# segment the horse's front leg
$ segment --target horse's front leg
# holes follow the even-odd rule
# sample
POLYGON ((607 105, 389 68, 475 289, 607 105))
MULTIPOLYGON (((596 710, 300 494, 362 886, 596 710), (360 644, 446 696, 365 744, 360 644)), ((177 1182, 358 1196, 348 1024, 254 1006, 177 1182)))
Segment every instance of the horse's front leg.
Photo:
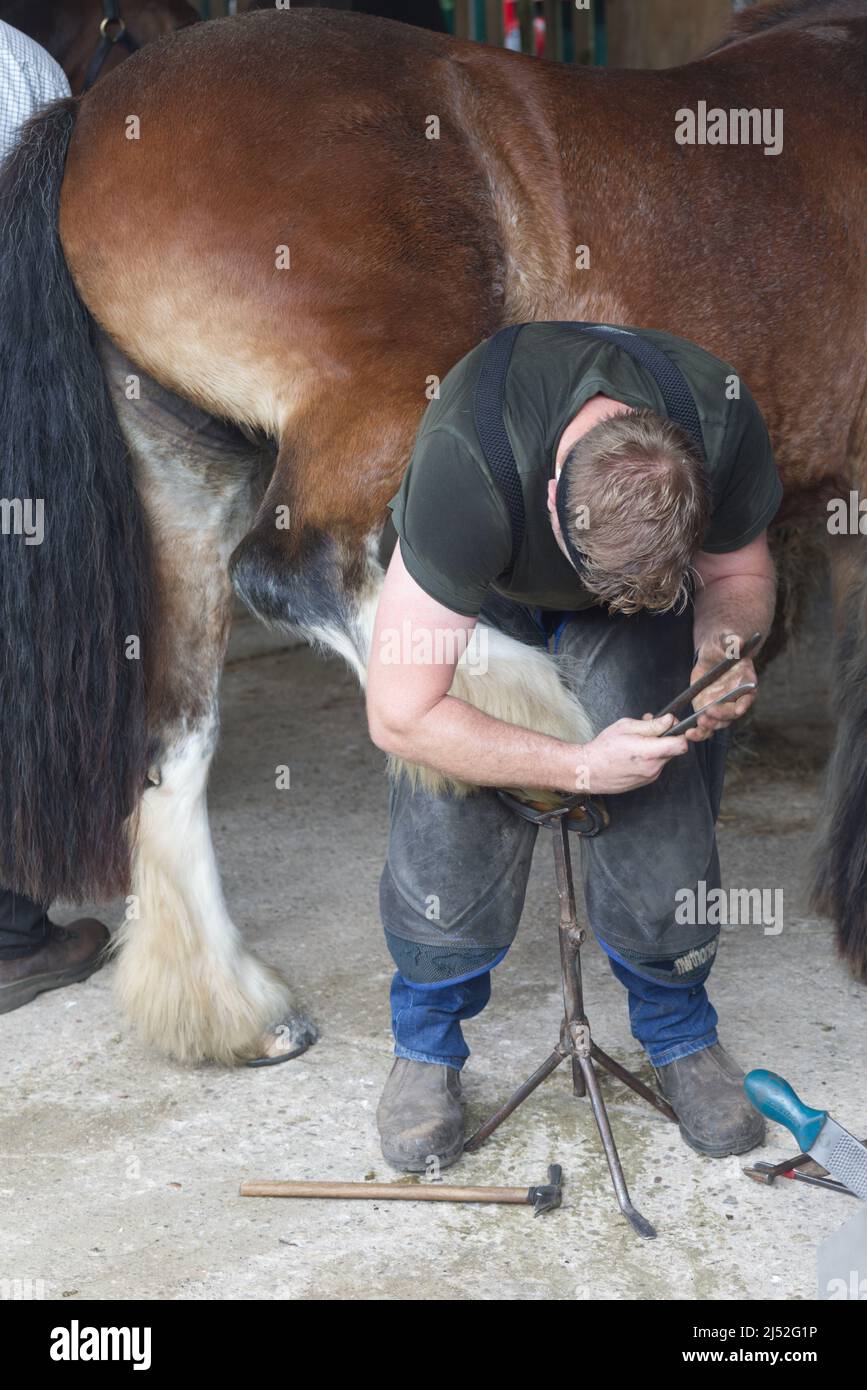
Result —
POLYGON ((210 708, 162 725, 159 763, 153 768, 160 785, 150 787, 143 798, 136 842, 133 888, 128 915, 119 936, 118 992, 125 1011, 147 1041, 185 1063, 211 1060, 228 1064, 269 1055, 301 1052, 316 1038, 311 1026, 293 1007, 287 982, 246 948, 225 906, 208 823, 205 787, 217 732, 216 709, 210 708))
MULTIPOLYGON (((147 1041, 184 1062, 212 1060, 230 1064, 260 1056, 300 1052, 316 1038, 310 1024, 293 1009, 288 983, 246 948, 225 907, 208 821, 206 791, 210 763, 217 743, 219 683, 231 619, 231 594, 226 561, 256 507, 269 460, 238 433, 217 423, 143 377, 140 401, 117 400, 117 407, 134 456, 139 484, 151 525, 157 590, 157 658, 151 721, 154 735, 153 761, 135 827, 134 878, 126 919, 119 935, 118 988, 123 1007, 147 1041)), ((110 379, 118 381, 118 358, 109 360, 110 379)))

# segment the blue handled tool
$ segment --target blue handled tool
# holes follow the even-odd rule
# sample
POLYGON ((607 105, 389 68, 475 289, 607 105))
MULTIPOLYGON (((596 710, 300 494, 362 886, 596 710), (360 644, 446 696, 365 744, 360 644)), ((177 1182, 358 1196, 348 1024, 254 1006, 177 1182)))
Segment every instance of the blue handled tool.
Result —
POLYGON ((758 1068, 745 1077, 744 1088, 752 1103, 762 1114, 789 1129, 803 1153, 808 1153, 857 1196, 867 1201, 867 1149, 852 1135, 829 1116, 828 1112, 814 1109, 804 1104, 787 1081, 773 1072, 758 1068))

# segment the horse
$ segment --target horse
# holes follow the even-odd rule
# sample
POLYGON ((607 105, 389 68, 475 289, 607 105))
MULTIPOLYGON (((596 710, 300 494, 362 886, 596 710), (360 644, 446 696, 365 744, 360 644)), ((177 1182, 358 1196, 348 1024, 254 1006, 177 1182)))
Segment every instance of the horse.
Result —
POLYGON ((199 16, 193 5, 184 0, 61 0, 5 0, 0 5, 0 19, 25 33, 39 43, 59 62, 75 92, 86 90, 101 76, 106 75, 141 47, 165 35, 199 21, 199 16))
MULTIPOLYGON (((311 1035, 287 982, 249 952, 226 911, 208 828, 205 784, 218 733, 218 690, 234 591, 261 620, 345 657, 362 682, 380 583, 386 504, 399 485, 430 390, 466 352, 505 323, 533 320, 592 320, 669 329, 737 365, 766 416, 786 492, 779 521, 822 530, 827 501, 863 484, 867 454, 865 223, 867 0, 781 0, 742 15, 720 47, 685 66, 657 72, 578 69, 365 17, 322 10, 263 11, 192 27, 139 51, 79 101, 59 102, 32 121, 3 171, 0 204, 0 490, 8 497, 46 500, 44 544, 2 544, 0 678, 0 879, 41 900, 132 891, 117 969, 121 1000, 146 1039, 183 1061, 238 1062, 258 1054, 264 1029, 280 1018, 300 1049, 311 1035), (675 141, 677 115, 702 103, 728 111, 756 107, 785 111, 784 151, 675 141)), ((863 538, 853 534, 830 545, 838 629, 837 742, 830 771, 819 892, 854 974, 867 980, 867 578, 863 538)), ((584 715, 548 655, 498 637, 485 674, 465 683, 465 696, 527 725, 572 738, 584 715)))

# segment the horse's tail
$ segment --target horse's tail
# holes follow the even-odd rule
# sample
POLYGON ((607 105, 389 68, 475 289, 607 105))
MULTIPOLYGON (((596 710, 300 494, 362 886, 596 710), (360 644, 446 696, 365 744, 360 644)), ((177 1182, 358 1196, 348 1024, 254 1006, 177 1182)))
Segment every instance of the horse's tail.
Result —
POLYGON ((835 920, 840 951, 858 979, 867 984, 867 699, 867 585, 859 579, 840 600, 842 621, 838 632, 835 675, 836 739, 827 774, 824 804, 820 811, 822 831, 813 888, 813 904, 817 911, 835 920))
POLYGON ((95 327, 76 291, 65 260, 58 231, 59 196, 68 144, 75 124, 77 102, 64 99, 29 121, 0 176, 0 883, 40 900, 105 896, 128 884, 130 849, 126 821, 138 804, 147 769, 146 680, 149 571, 146 531, 126 449, 100 364, 95 327))

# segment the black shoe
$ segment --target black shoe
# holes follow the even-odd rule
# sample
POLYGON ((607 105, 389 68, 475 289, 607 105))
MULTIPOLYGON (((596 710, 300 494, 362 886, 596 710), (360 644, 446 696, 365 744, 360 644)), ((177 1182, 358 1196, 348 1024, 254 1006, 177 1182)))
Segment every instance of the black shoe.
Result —
POLYGON ((661 1090, 677 1114, 682 1137, 694 1150, 712 1157, 724 1157, 745 1153, 763 1143, 766 1130, 764 1119, 752 1105, 743 1089, 744 1073, 717 1042, 711 1046, 655 1069, 661 1090))
POLYGON ((31 1001, 40 993, 84 980, 101 967, 104 961, 104 949, 110 938, 109 930, 96 919, 84 918, 63 927, 50 923, 50 930, 45 942, 38 950, 25 956, 0 961, 0 1014, 12 1011, 31 1001))
POLYGON ((463 1151, 464 1129, 460 1100, 461 1083, 459 1071, 443 1065, 396 1058, 378 1106, 377 1117, 383 1155, 389 1164, 401 1171, 423 1172, 434 1157, 442 1167, 451 1166, 463 1151))

